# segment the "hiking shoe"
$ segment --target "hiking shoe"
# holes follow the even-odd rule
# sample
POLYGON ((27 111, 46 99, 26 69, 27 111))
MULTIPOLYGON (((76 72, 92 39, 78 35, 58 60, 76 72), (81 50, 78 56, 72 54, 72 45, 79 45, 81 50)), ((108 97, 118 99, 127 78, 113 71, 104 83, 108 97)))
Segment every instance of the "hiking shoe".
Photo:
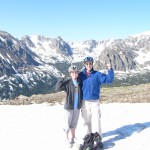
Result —
POLYGON ((74 144, 76 143, 77 145, 77 139, 75 138, 71 138, 71 143, 74 144))
POLYGON ((75 138, 71 138, 71 143, 74 144, 75 142, 75 138))

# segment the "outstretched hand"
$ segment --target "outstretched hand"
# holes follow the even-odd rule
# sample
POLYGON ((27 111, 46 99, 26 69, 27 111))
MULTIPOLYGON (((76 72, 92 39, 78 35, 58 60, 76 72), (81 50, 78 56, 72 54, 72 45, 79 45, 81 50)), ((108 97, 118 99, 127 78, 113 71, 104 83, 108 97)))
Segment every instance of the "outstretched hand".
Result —
POLYGON ((108 63, 107 66, 108 70, 112 69, 112 64, 108 63))
POLYGON ((61 77, 63 78, 67 77, 63 74, 61 74, 61 77))

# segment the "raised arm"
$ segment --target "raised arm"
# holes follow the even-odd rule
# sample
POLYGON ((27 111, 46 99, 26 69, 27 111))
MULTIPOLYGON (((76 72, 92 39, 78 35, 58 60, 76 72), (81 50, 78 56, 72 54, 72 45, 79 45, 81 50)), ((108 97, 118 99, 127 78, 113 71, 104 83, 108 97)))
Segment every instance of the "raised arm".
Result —
POLYGON ((64 78, 58 78, 58 80, 55 87, 55 91, 57 92, 62 91, 66 91, 66 83, 68 82, 64 81, 64 78))
POLYGON ((106 83, 107 84, 111 84, 113 82, 114 78, 114 72, 112 67, 111 64, 107 64, 108 70, 108 74, 106 74, 100 73, 100 80, 101 84, 106 83))

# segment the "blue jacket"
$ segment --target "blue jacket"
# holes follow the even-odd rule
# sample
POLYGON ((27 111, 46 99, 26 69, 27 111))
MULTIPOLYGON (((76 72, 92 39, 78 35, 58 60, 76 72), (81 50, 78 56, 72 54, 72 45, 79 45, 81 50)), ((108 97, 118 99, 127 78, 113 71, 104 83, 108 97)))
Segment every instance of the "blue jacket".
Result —
POLYGON ((100 88, 101 84, 109 84, 113 82, 114 78, 114 73, 113 69, 109 70, 108 69, 108 73, 107 75, 103 73, 93 70, 91 71, 90 76, 87 76, 86 71, 86 67, 79 75, 80 78, 82 82, 83 100, 96 100, 100 98, 100 88))

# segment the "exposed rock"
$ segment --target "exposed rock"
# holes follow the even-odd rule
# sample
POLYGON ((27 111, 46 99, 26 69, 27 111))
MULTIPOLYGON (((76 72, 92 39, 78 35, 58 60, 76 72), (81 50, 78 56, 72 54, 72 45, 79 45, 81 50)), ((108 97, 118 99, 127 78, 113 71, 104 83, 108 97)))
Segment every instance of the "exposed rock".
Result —
MULTIPOLYGON (((115 87, 106 88, 102 88, 101 91, 101 103, 150 103, 150 84, 140 84, 142 85, 134 86, 115 87)), ((66 94, 64 93, 66 92, 57 92, 59 93, 46 94, 32 95, 31 97, 21 96, 20 96, 13 100, 5 101, 0 101, 0 105, 24 105, 35 104, 48 103, 51 105, 55 105, 56 103, 63 104, 64 104, 66 94)))
MULTIPOLYGON (((136 72, 137 70, 141 73, 146 71, 146 75, 150 73, 148 71, 150 64, 149 58, 150 56, 150 34, 142 34, 135 36, 131 36, 125 39, 110 39, 102 41, 88 40, 81 42, 73 42, 70 44, 63 40, 60 36, 54 39, 43 37, 45 36, 25 36, 20 40, 14 37, 8 33, 0 30, 0 99, 13 99, 22 94, 29 96, 36 94, 44 94, 49 93, 54 91, 54 87, 58 77, 63 74, 68 75, 68 67, 73 63, 77 65, 81 69, 83 66, 83 60, 86 55, 90 55, 94 57, 95 63, 95 70, 101 70, 106 69, 106 64, 111 62, 113 67, 115 71, 128 72, 132 76, 131 72, 136 72)), ((132 84, 150 83, 150 79, 148 76, 146 77, 142 74, 142 80, 137 76, 135 79, 131 78, 127 78, 124 76, 123 80, 118 76, 119 81, 124 84, 129 84, 132 80, 132 84)))

